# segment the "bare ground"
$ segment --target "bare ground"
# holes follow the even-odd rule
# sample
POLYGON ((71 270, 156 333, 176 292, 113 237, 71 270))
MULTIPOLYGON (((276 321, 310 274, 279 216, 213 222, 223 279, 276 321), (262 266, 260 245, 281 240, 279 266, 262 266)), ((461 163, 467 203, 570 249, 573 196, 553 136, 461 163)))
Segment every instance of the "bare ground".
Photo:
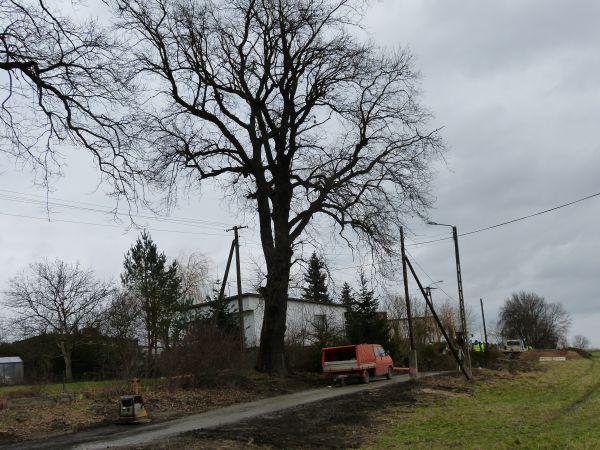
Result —
POLYGON ((533 361, 538 361, 540 357, 564 357, 568 360, 577 359, 583 358, 582 354, 574 350, 568 349, 535 349, 524 352, 520 356, 520 360, 533 361))
MULTIPOLYGON (((110 426, 117 418, 119 396, 125 393, 118 389, 105 388, 101 389, 49 395, 35 390, 12 394, 11 398, 4 398, 0 410, 0 445, 37 440, 110 426)), ((306 389, 323 383, 319 378, 310 374, 291 377, 284 379, 270 377, 260 374, 252 373, 248 376, 238 378, 227 386, 183 389, 167 384, 146 388, 143 394, 146 405, 153 422, 160 422, 233 404, 245 402, 306 389)))
POLYGON ((222 449, 271 448, 301 449, 306 448, 356 448, 368 442, 370 436, 386 425, 385 410, 397 408, 403 408, 409 410, 415 406, 419 397, 420 401, 429 398, 470 395, 471 389, 459 376, 442 376, 422 379, 416 382, 389 385, 380 389, 365 391, 291 409, 278 413, 253 419, 214 429, 195 431, 161 442, 134 448, 183 449, 208 448, 222 449))

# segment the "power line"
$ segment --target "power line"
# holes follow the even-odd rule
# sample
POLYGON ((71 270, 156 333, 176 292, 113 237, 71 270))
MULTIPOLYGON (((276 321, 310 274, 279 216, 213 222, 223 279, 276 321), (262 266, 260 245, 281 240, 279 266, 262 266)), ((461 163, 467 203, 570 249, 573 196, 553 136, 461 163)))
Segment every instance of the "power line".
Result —
POLYGON ((562 204, 548 209, 531 214, 490 226, 476 230, 460 234, 460 236, 464 236, 473 234, 499 227, 530 218, 544 214, 566 207, 579 203, 592 198, 600 196, 600 192, 598 192, 579 199, 562 204))
MULTIPOLYGON (((598 192, 593 194, 547 209, 509 220, 493 225, 470 231, 459 234, 459 236, 466 236, 497 228, 520 221, 538 216, 570 206, 571 206, 584 201, 590 199, 600 196, 600 192, 598 192)), ((449 237, 407 244, 413 246, 433 243, 453 239, 450 235, 449 237)))
MULTIPOLYGON (((412 260, 426 276, 432 283, 435 283, 434 279, 430 276, 409 251, 405 252, 410 256, 412 260)), ((457 301, 454 297, 449 294, 439 285, 436 287, 443 292, 448 298, 452 300, 457 301)))
MULTIPOLYGON (((61 219, 54 219, 50 220, 46 217, 33 216, 0 212, 0 215, 21 218, 41 220, 52 223, 56 222, 78 224, 115 228, 123 229, 122 226, 110 224, 103 224, 95 222, 88 222, 71 220, 61 219)), ((177 230, 163 229, 151 227, 140 227, 151 231, 198 235, 209 236, 227 236, 223 233, 212 233, 177 230)))
POLYGON ((351 266, 346 267, 329 269, 331 271, 342 271, 346 270, 359 268, 367 266, 373 266, 378 263, 372 262, 371 263, 367 263, 351 266))
POLYGON ((95 208, 52 202, 45 202, 33 199, 14 197, 7 197, 0 194, 0 199, 24 204, 28 204, 52 207, 98 213, 106 215, 118 216, 143 219, 177 224, 187 226, 199 227, 199 226, 216 229, 221 229, 222 226, 213 225, 192 219, 169 218, 139 214, 115 210, 103 210, 95 208))
POLYGON ((121 211, 114 209, 110 209, 106 206, 88 202, 82 202, 57 198, 55 199, 64 203, 58 203, 54 201, 50 201, 41 196, 3 189, 0 189, 0 199, 14 202, 71 209, 121 216, 166 222, 171 222, 191 226, 201 226, 219 229, 230 224, 222 222, 182 217, 164 217, 140 214, 133 213, 128 211, 121 211), (44 200, 39 200, 35 197, 44 198, 44 200), (2 192, 8 193, 13 195, 2 194, 2 192), (89 205, 87 206, 78 206, 80 205, 89 205))

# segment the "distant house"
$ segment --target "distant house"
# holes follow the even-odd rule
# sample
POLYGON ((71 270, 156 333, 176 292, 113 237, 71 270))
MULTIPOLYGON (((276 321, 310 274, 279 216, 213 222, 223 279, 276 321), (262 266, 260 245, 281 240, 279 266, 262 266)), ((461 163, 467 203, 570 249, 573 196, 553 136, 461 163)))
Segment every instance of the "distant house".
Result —
MULTIPOLYGON (((303 299, 290 297, 288 301, 286 325, 287 323, 286 338, 299 344, 306 345, 310 344, 318 330, 325 326, 331 329, 344 330, 346 307, 338 303, 324 303, 308 301, 303 299)), ((242 298, 245 334, 245 339, 247 347, 255 347, 259 345, 264 313, 264 300, 261 295, 254 293, 243 293, 242 298)), ((238 303, 237 296, 232 296, 224 299, 228 304, 231 311, 238 312, 238 303)), ((202 312, 209 312, 211 302, 193 306, 202 312)))
POLYGON ((23 362, 21 358, 17 356, 11 357, 0 357, 0 384, 22 384, 24 379, 23 362))
MULTIPOLYGON (((433 316, 419 316, 413 317, 413 324, 416 341, 426 344, 433 344, 442 342, 443 338, 441 333, 433 316)), ((408 322, 407 318, 389 319, 390 326, 390 330, 393 335, 401 340, 408 339, 409 333, 408 322)), ((453 334, 453 330, 450 330, 453 334)))

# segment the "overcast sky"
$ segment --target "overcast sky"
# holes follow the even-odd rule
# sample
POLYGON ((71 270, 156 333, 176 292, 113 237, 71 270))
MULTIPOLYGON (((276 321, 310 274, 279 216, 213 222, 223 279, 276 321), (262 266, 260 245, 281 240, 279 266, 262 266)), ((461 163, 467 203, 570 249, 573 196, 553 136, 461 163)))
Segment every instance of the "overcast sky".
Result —
MULTIPOLYGON (((436 221, 457 225, 462 233, 544 209, 600 191, 600 150, 597 136, 600 105, 600 3, 592 1, 424 1, 387 0, 374 2, 365 23, 373 39, 385 47, 408 46, 414 52, 418 69, 422 72, 422 103, 434 113, 433 125, 442 127, 448 150, 446 164, 439 164, 433 190, 437 205, 430 215, 436 221)), ((466 304, 478 312, 480 296, 485 301, 487 318, 492 323, 503 300, 515 290, 532 290, 551 301, 561 301, 574 319, 570 334, 584 334, 600 347, 600 259, 600 197, 535 218, 460 239, 466 304)), ((27 203, 16 192, 44 197, 45 191, 33 187, 31 173, 19 171, 9 160, 0 161, 0 286, 33 260, 58 257, 94 268, 100 277, 118 279, 124 255, 138 231, 125 229, 103 214, 78 209, 51 207, 51 221, 13 216, 47 217, 46 207, 27 203), (57 219, 88 224, 53 221, 57 219)), ((208 185, 203 191, 183 200, 172 216, 198 219, 193 227, 176 222, 138 220, 148 224, 158 245, 170 256, 199 251, 211 258, 215 276, 223 270, 231 237, 222 230, 237 222, 253 224, 251 217, 236 217, 235 205, 230 205, 208 185)), ((68 163, 63 178, 54 183, 51 201, 61 199, 114 207, 113 201, 96 188, 98 178, 90 156, 65 148, 63 152, 68 163)), ((445 241, 423 246, 412 246, 408 249, 433 280, 445 280, 441 286, 452 298, 457 298, 452 242, 445 241)), ((244 279, 249 287, 255 261, 261 260, 254 227, 243 232, 244 279)), ((449 230, 412 222, 412 242, 449 234, 449 230)), ((332 270, 357 264, 344 248, 335 248, 326 255, 332 270)), ((332 271, 339 280, 355 278, 354 269, 332 271)), ((441 302, 446 293, 436 290, 433 295, 441 302)))

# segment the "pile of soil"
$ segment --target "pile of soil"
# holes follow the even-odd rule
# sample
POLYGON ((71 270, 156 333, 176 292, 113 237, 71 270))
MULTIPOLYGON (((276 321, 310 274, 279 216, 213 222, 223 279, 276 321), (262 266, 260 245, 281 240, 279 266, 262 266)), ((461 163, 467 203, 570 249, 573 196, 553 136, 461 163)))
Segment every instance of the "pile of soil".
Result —
POLYGON ((577 359, 581 359, 584 357, 579 353, 570 349, 533 349, 535 350, 526 351, 520 355, 520 359, 528 361, 538 361, 540 357, 564 357, 568 360, 577 359))
POLYGON ((566 349, 577 353, 583 357, 583 358, 590 359, 593 357, 592 353, 583 349, 572 347, 570 347, 566 349))

